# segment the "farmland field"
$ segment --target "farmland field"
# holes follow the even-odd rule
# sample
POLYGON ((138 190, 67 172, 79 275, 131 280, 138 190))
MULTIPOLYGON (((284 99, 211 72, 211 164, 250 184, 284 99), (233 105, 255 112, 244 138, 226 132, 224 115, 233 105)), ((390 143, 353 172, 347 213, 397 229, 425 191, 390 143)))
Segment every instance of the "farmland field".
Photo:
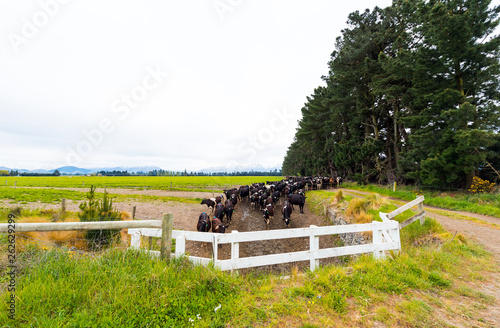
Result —
POLYGON ((15 182, 18 187, 47 187, 70 188, 87 188, 91 185, 100 187, 140 188, 167 190, 184 190, 203 189, 208 191, 215 188, 219 190, 230 186, 245 185, 256 182, 275 181, 283 178, 276 176, 225 176, 221 177, 217 176, 162 176, 158 177, 154 176, 134 176, 114 177, 82 176, 60 176, 58 177, 3 177, 0 181, 0 185, 14 186, 15 182))

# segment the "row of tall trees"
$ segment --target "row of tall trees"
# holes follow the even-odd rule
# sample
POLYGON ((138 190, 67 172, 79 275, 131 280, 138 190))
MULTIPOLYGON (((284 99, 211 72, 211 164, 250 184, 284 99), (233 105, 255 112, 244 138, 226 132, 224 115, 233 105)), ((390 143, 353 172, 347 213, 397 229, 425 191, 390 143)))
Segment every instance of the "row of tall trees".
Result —
POLYGON ((395 181, 420 184, 440 188, 467 188, 475 175, 488 173, 488 165, 499 168, 500 164, 499 150, 500 146, 499 84, 500 70, 500 37, 492 35, 499 22, 500 6, 491 7, 491 0, 394 0, 392 5, 384 9, 378 8, 349 14, 348 26, 337 39, 329 64, 329 74, 323 78, 327 85, 316 88, 302 109, 302 116, 293 142, 289 147, 283 165, 284 175, 343 175, 361 182, 391 183, 395 181))

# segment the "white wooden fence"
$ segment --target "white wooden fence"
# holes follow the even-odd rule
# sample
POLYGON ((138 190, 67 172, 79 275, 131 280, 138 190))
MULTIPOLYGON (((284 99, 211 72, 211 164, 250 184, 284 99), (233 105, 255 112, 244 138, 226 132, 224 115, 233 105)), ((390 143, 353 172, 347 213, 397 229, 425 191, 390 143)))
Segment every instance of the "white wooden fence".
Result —
MULTIPOLYGON (((424 197, 422 196, 390 213, 379 213, 383 222, 373 221, 372 223, 348 225, 328 226, 321 227, 313 226, 309 228, 287 229, 246 232, 233 231, 227 234, 221 234, 192 231, 182 231, 176 230, 172 231, 172 239, 176 240, 174 257, 185 256, 186 242, 190 241, 199 242, 207 242, 212 244, 213 254, 211 258, 187 256, 189 260, 195 263, 206 265, 211 262, 222 270, 232 270, 310 260, 310 267, 311 271, 318 267, 320 259, 349 255, 368 253, 373 253, 374 258, 383 258, 387 250, 401 250, 400 229, 419 218, 422 224, 425 214, 423 210, 423 203, 424 197), (304 238, 309 237, 309 249, 301 251, 240 258, 239 249, 239 243, 292 238, 304 238), (319 249, 319 236, 361 232, 372 232, 372 243, 368 244, 319 249), (416 205, 418 205, 419 213, 401 224, 390 219, 416 205), (222 244, 231 244, 231 259, 218 260, 218 246, 222 244)), ((141 236, 161 237, 161 229, 128 229, 131 236, 131 248, 141 248, 141 236)), ((154 253, 160 252, 150 251, 154 253)))
MULTIPOLYGON (((227 234, 221 234, 187 231, 172 231, 172 238, 176 240, 174 257, 184 256, 186 241, 208 242, 212 244, 213 254, 212 258, 207 258, 187 256, 192 262, 205 265, 212 261, 214 265, 222 270, 232 270, 301 261, 310 261, 310 269, 314 270, 319 264, 319 259, 348 255, 367 253, 373 253, 376 258, 383 257, 386 250, 400 250, 401 246, 399 235, 399 223, 392 220, 388 222, 375 222, 363 224, 319 227, 313 226, 309 228, 288 229, 246 232, 233 231, 227 234), (239 243, 292 238, 302 238, 309 237, 309 250, 294 252, 239 258, 239 243), (319 249, 319 236, 360 232, 373 232, 373 243, 369 244, 319 249), (231 258, 226 260, 218 260, 218 247, 222 244, 231 244, 231 258)), ((128 229, 132 237, 131 248, 140 248, 141 236, 160 237, 162 232, 158 229, 128 229)))
POLYGON ((211 243, 213 248, 213 258, 207 258, 187 256, 192 262, 205 265, 211 262, 222 270, 232 270, 301 261, 310 261, 310 269, 313 270, 319 266, 319 260, 325 258, 366 253, 373 253, 375 258, 383 258, 387 250, 401 250, 400 229, 419 219, 422 225, 425 215, 423 208, 424 197, 422 196, 390 213, 379 213, 383 222, 374 221, 370 223, 362 224, 302 228, 247 232, 232 231, 228 234, 203 233, 201 232, 172 230, 173 217, 170 213, 164 216, 163 220, 151 220, 100 222, 35 223, 0 224, 0 232, 6 232, 13 228, 16 232, 29 231, 59 231, 128 228, 128 232, 131 236, 131 248, 140 248, 141 236, 162 237, 162 252, 154 252, 167 259, 171 256, 171 239, 176 239, 175 257, 185 256, 186 241, 206 242, 211 243), (240 258, 238 243, 304 237, 309 237, 309 249, 301 251, 240 258), (319 249, 319 236, 361 232, 372 232, 372 243, 368 244, 319 249), (411 218, 401 223, 390 219, 418 204, 418 213, 411 218), (218 260, 218 246, 222 244, 231 244, 231 258, 226 260, 218 260))

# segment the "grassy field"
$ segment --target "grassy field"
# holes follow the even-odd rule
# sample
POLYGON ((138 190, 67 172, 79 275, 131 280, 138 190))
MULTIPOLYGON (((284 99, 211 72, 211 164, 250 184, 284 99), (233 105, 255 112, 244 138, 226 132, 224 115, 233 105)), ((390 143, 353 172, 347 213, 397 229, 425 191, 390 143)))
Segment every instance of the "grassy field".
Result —
MULTIPOLYGON (((42 189, 24 188, 0 187, 0 199, 4 199, 8 200, 13 204, 25 204, 29 202, 39 202, 49 204, 60 203, 63 198, 68 200, 79 201, 84 200, 87 192, 82 189, 81 191, 54 189, 42 189)), ((199 204, 201 200, 200 198, 181 197, 171 196, 158 196, 134 194, 118 194, 108 193, 109 197, 113 198, 114 201, 140 201, 144 202, 153 201, 157 201, 170 202, 168 201, 199 204)), ((96 197, 102 197, 102 193, 96 192, 96 197)))
MULTIPOLYGON (((433 220, 427 219, 423 226, 416 224, 404 229, 402 237, 403 251, 384 260, 375 260, 369 255, 347 261, 344 265, 322 267, 314 272, 291 271, 291 278, 283 280, 275 274, 233 275, 208 267, 194 266, 185 260, 176 260, 168 263, 152 258, 141 252, 112 249, 101 254, 87 255, 73 252, 64 247, 51 249, 34 246, 18 256, 18 270, 16 289, 16 321, 10 321, 4 308, 0 311, 0 321, 12 327, 135 327, 139 326, 162 327, 237 327, 260 326, 280 327, 287 326, 299 327, 370 326, 377 322, 390 326, 407 327, 447 327, 445 317, 468 317, 466 324, 479 325, 485 320, 480 312, 493 302, 492 298, 472 287, 486 283, 498 270, 490 255, 477 245, 462 237, 453 239, 433 220)), ((7 302, 10 294, 4 289, 0 298, 3 304, 7 302)), ((0 253, 6 254, 6 240, 2 238, 0 253)), ((7 270, 6 261, 2 259, 0 270, 7 270)), ((6 285, 8 278, 4 274, 2 284, 6 285)))
POLYGON ((44 187, 67 188, 87 188, 91 185, 101 187, 150 189, 173 190, 184 190, 193 191, 197 190, 204 191, 212 191, 213 188, 220 190, 227 187, 237 186, 250 184, 256 182, 260 182, 281 180, 281 177, 271 176, 262 176, 234 177, 230 176, 222 177, 213 176, 193 177, 194 176, 186 177, 181 176, 165 177, 131 176, 127 177, 66 176, 61 176, 57 177, 6 177, 0 178, 0 185, 14 186, 17 181, 17 187, 44 187))

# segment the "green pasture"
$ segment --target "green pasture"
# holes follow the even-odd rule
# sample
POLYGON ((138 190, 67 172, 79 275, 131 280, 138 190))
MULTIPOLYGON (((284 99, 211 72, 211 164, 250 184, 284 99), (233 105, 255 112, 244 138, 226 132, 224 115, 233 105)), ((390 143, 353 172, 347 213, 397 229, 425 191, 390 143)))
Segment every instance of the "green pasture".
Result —
MULTIPOLYGON (((37 202, 49 204, 59 203, 64 199, 75 201, 82 201, 85 199, 88 189, 80 191, 48 188, 24 188, 0 187, 0 200, 6 200, 13 204, 25 204, 31 202, 37 202)), ((115 201, 136 201, 147 202, 151 201, 176 202, 199 204, 201 200, 200 198, 190 197, 161 196, 134 194, 119 194, 107 193, 115 201)), ((101 198, 103 193, 97 191, 96 196, 101 198)))
POLYGON ((140 176, 110 177, 88 176, 60 176, 56 177, 4 177, 0 178, 0 186, 14 186, 15 184, 19 187, 44 187, 67 188, 88 188, 92 185, 99 187, 122 188, 150 189, 173 190, 202 191, 222 190, 227 187, 246 185, 253 183, 260 182, 281 180, 283 177, 271 176, 202 176, 198 177, 192 176, 164 176, 160 177, 140 176))

